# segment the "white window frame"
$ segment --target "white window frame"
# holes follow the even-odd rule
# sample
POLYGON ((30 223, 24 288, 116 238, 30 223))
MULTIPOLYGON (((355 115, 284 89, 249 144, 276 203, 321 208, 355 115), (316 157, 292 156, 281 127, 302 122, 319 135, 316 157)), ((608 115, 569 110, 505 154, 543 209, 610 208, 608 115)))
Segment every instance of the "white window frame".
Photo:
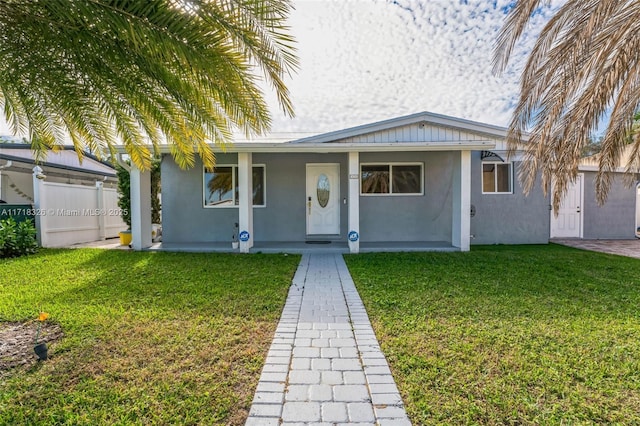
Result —
POLYGON ((368 162, 366 163, 360 163, 359 184, 359 191, 361 196, 370 196, 377 197, 381 196, 385 197, 390 196, 403 196, 407 197, 418 196, 423 196, 425 184, 424 179, 424 162, 368 162), (362 191, 362 166, 389 166, 390 189, 390 193, 366 193, 362 191), (393 193, 393 166, 420 166, 420 192, 416 193, 393 193))
POLYGON ((514 171, 513 162, 509 161, 504 162, 500 161, 482 161, 480 170, 481 176, 481 184, 482 194, 493 195, 510 195, 514 193, 514 184, 513 173, 514 171), (497 191, 498 186, 497 175, 498 175, 497 170, 494 174, 494 182, 493 186, 495 190, 490 192, 485 192, 484 187, 484 164, 507 165, 509 166, 510 192, 501 192, 497 191))
MULTIPOLYGON (((235 189, 237 184, 236 179, 238 164, 217 164, 213 167, 228 167, 232 168, 232 187, 233 197, 231 205, 207 205, 205 200, 206 180, 206 167, 203 166, 202 171, 202 194, 203 208, 212 208, 216 209, 233 208, 239 208, 239 204, 236 204, 235 195, 235 189)), ((252 172, 254 167, 263 167, 263 192, 264 204, 260 205, 253 205, 254 208, 267 208, 267 197, 266 166, 265 164, 252 164, 252 172)))

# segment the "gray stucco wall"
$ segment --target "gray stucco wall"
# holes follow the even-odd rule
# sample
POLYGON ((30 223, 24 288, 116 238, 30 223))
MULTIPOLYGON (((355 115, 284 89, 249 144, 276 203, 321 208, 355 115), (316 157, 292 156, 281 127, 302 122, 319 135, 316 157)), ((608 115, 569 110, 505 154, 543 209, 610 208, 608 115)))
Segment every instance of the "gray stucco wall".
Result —
POLYGON ((377 162, 424 162, 424 195, 418 196, 360 196, 360 236, 362 242, 389 241, 451 241, 452 205, 452 167, 454 159, 459 158, 459 153, 443 152, 391 152, 387 153, 360 153, 360 163, 377 162))
MULTIPOLYGON (((288 153, 286 154, 253 154, 253 160, 255 164, 266 164, 267 208, 254 208, 254 232, 256 241, 304 241, 306 237, 306 163, 340 163, 340 200, 348 196, 348 184, 347 179, 348 173, 347 154, 322 154, 288 153)), ((340 239, 346 239, 348 214, 347 206, 341 203, 340 232, 340 239)))
POLYGON ((472 152, 471 167, 471 203, 475 208, 475 216, 471 218, 471 244, 545 244, 549 242, 550 222, 549 198, 544 196, 541 188, 538 183, 528 196, 524 195, 517 177, 519 162, 514 162, 513 194, 482 194, 482 173, 480 152, 472 152))
MULTIPOLYGON (((423 196, 360 196, 360 233, 362 242, 387 241, 451 241, 453 163, 459 160, 459 152, 391 152, 387 153, 360 153, 360 162, 424 162, 425 190, 423 196)), ((266 165, 266 207, 254 207, 254 241, 304 241, 306 237, 306 186, 305 179, 307 163, 340 163, 340 199, 348 197, 348 175, 347 154, 265 153, 253 155, 253 163, 266 165)), ((477 213, 471 220, 472 244, 512 244, 547 243, 549 235, 549 202, 538 187, 526 198, 519 184, 514 178, 514 195, 490 195, 481 193, 481 171, 480 152, 472 153, 471 188, 471 202, 477 213)), ((199 162, 192 170, 181 170, 169 155, 165 155, 162 162, 163 198, 163 241, 171 243, 186 242, 226 242, 231 240, 234 223, 238 221, 238 208, 203 208, 203 169, 199 162)), ((346 239, 348 222, 348 206, 341 203, 340 239, 346 239)), ((237 164, 237 154, 218 154, 218 164, 237 164)))
MULTIPOLYGON (((171 243, 178 242, 198 242, 231 241, 234 228, 234 223, 238 222, 238 208, 221 208, 215 209, 203 207, 203 171, 202 164, 198 161, 194 168, 187 170, 181 170, 170 155, 163 155, 161 168, 162 184, 162 201, 163 241, 171 243)), ((237 154, 217 154, 217 164, 237 164, 237 154)))
POLYGON ((634 187, 629 188, 625 185, 622 174, 617 175, 610 189, 606 203, 602 207, 597 204, 595 196, 595 172, 584 172, 584 176, 583 237, 587 239, 635 239, 636 192, 634 187))
MULTIPOLYGON (((292 154, 253 154, 253 164, 264 164, 266 168, 266 207, 254 207, 254 241, 304 241, 306 237, 306 184, 305 180, 307 163, 339 163, 341 178, 340 198, 347 197, 347 154, 292 154)), ((163 199, 163 241, 172 243, 181 242, 222 242, 231 241, 234 223, 238 222, 238 207, 218 208, 203 208, 203 170, 200 162, 191 170, 180 170, 171 157, 165 154, 162 161, 163 199)), ((347 230, 347 210, 345 205, 341 204, 341 227, 340 238, 346 238, 347 230)), ((217 164, 237 164, 237 154, 218 154, 217 164)))

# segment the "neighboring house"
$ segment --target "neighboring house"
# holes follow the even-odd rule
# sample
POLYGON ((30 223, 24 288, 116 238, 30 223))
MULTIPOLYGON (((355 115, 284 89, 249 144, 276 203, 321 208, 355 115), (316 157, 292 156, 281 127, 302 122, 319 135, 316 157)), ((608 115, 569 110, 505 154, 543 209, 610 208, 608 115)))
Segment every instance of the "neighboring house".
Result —
MULTIPOLYGON (((532 244, 549 242, 549 200, 537 186, 526 198, 516 178, 521 153, 507 160, 504 128, 425 112, 282 143, 237 142, 218 153, 216 168, 210 171, 199 164, 188 170, 181 170, 164 147, 162 163, 163 199, 163 248, 193 245, 199 247, 229 247, 238 223, 240 251, 247 252, 292 244, 329 242, 346 247, 352 252, 388 249, 435 249, 468 251, 471 244, 532 244)), ((151 246, 150 234, 148 174, 132 168, 132 227, 134 248, 140 249, 151 246)))
MULTIPOLYGON (((95 181, 104 181, 105 186, 114 188, 118 185, 114 168, 90 155, 86 155, 81 164, 73 147, 65 147, 61 151, 49 153, 44 161, 39 164, 48 182, 91 186, 95 187, 95 181)), ((0 199, 11 204, 33 204, 34 193, 33 188, 32 169, 36 166, 29 143, 0 142, 0 199), (9 161, 12 163, 9 167, 3 168, 9 161)))
POLYGON ((595 188, 595 181, 598 168, 598 155, 584 158, 579 166, 579 173, 575 182, 569 186, 561 204, 557 216, 551 213, 551 238, 617 239, 632 239, 640 236, 640 188, 637 174, 630 187, 628 183, 629 175, 624 175, 625 167, 632 150, 630 145, 620 159, 620 165, 613 173, 614 179, 605 204, 601 207, 596 203, 595 188))
POLYGON ((57 247, 114 237, 127 228, 121 218, 121 213, 118 207, 117 182, 115 169, 108 164, 100 161, 96 157, 87 154, 81 163, 73 147, 65 147, 59 151, 51 151, 43 161, 36 165, 29 144, 0 142, 0 199, 3 203, 0 207, 0 220, 9 215, 24 216, 25 212, 34 217, 38 234, 38 242, 45 247, 57 247))

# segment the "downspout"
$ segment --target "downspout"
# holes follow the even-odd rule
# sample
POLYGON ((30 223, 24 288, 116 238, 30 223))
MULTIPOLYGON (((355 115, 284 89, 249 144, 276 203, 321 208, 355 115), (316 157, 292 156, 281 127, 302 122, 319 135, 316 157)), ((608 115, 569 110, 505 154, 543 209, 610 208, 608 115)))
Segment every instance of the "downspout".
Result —
POLYGON ((118 153, 116 156, 116 160, 119 165, 123 167, 126 171, 130 173, 131 171, 131 167, 127 162, 123 160, 123 155, 122 153, 118 153))
POLYGON ((5 169, 6 169, 12 166, 12 161, 8 159, 6 165, 0 166, 0 200, 2 200, 2 170, 5 169))

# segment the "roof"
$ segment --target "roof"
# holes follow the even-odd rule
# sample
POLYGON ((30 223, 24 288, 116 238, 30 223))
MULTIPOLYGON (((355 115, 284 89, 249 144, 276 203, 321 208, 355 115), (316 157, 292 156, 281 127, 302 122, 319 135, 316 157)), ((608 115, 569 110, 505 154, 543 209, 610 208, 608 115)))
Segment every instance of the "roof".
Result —
MULTIPOLYGON (((265 138, 254 140, 238 140, 224 147, 214 146, 214 150, 229 152, 316 152, 320 153, 357 151, 362 152, 397 151, 440 151, 463 150, 490 150, 503 145, 507 134, 507 128, 428 112, 420 113, 389 119, 331 132, 289 139, 283 138, 281 134, 270 134, 265 138)), ((166 153, 170 152, 170 147, 165 145, 160 148, 161 152, 166 153)), ((123 154, 126 150, 122 145, 117 150, 123 154)))
MULTIPOLYGON (((86 153, 81 163, 73 147, 66 146, 58 152, 49 151, 45 160, 38 164, 53 168, 85 173, 102 176, 116 177, 115 169, 107 163, 99 160, 94 156, 86 153)), ((0 159, 31 164, 36 164, 29 144, 6 143, 0 143, 0 159)))
POLYGON ((497 138, 502 139, 506 138, 507 132, 506 128, 449 116, 432 113, 427 111, 409 115, 371 123, 336 131, 326 133, 293 141, 293 143, 321 143, 334 142, 340 140, 388 130, 395 128, 412 125, 429 125, 448 128, 457 130, 486 136, 492 139, 497 138))
MULTIPOLYGON (((598 153, 581 159, 578 168, 581 171, 598 171, 599 169, 600 154, 598 153)), ((627 165, 629 162, 633 153, 634 146, 631 143, 624 148, 624 150, 620 156, 616 169, 611 171, 617 173, 625 173, 627 165)))

